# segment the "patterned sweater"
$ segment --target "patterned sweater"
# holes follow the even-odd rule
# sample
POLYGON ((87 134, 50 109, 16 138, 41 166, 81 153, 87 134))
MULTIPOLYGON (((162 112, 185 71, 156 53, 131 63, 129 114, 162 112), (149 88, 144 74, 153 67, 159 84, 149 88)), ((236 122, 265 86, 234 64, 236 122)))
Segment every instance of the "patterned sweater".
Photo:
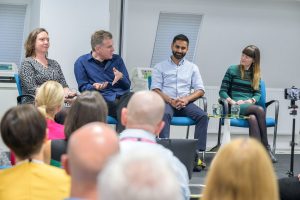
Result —
POLYGON ((41 63, 40 63, 33 58, 32 57, 28 57, 23 61, 21 66, 19 70, 19 75, 21 80, 22 86, 22 93, 24 94, 28 94, 35 95, 36 89, 38 87, 48 80, 53 80, 59 82, 64 88, 68 86, 60 66, 57 61, 50 59, 48 59, 48 65, 46 69, 41 63))
POLYGON ((229 97, 236 101, 241 100, 245 100, 253 98, 258 102, 260 98, 261 94, 260 93, 260 89, 258 90, 254 90, 251 85, 252 81, 251 81, 253 74, 252 67, 248 70, 246 70, 244 75, 244 79, 241 78, 240 70, 238 65, 234 65, 229 67, 222 81, 221 87, 219 92, 219 96, 224 99, 228 98, 229 97))

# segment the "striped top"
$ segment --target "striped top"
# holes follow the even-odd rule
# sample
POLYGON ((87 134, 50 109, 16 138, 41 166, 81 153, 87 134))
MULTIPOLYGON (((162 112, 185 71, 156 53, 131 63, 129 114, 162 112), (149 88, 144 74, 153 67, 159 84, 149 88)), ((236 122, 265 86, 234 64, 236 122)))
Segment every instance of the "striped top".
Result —
POLYGON ((221 87, 219 92, 219 96, 224 99, 228 98, 229 97, 236 101, 241 100, 245 100, 253 98, 258 102, 260 98, 261 94, 260 93, 260 88, 261 86, 259 84, 259 90, 254 90, 251 85, 252 81, 253 72, 252 67, 247 70, 245 70, 244 79, 241 79, 241 75, 240 73, 239 66, 237 65, 233 65, 228 68, 226 73, 222 81, 221 87))

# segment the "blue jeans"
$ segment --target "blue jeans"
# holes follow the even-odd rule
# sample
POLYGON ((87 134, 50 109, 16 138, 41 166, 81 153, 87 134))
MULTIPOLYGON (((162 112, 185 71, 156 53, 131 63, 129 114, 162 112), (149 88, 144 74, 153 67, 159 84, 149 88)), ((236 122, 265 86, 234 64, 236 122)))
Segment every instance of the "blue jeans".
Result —
POLYGON ((198 150, 203 151, 206 149, 207 131, 208 121, 209 119, 206 113, 200 108, 193 103, 190 103, 180 110, 173 108, 170 104, 166 104, 165 107, 165 112, 163 118, 164 123, 165 121, 165 125, 159 136, 161 138, 169 138, 170 134, 170 123, 173 116, 185 116, 189 117, 195 121, 196 121, 194 136, 195 139, 198 139, 197 148, 198 150))

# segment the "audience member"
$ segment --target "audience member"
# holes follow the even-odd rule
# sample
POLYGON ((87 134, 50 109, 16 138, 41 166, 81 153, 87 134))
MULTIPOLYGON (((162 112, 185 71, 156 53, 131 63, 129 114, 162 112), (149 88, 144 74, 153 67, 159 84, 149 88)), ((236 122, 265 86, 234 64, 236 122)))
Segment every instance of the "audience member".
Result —
POLYGON ((47 125, 44 116, 32 105, 22 105, 9 109, 3 116, 1 123, 1 135, 4 142, 16 155, 17 163, 14 167, 0 171, 0 199, 30 199, 34 200, 47 199, 62 199, 67 197, 70 189, 70 179, 63 170, 43 163, 43 146, 47 139, 46 128, 47 125))
POLYGON ((141 91, 134 94, 128 104, 128 107, 122 109, 122 122, 126 129, 120 135, 120 144, 121 152, 124 156, 128 156, 130 151, 136 151, 145 150, 151 152, 156 152, 164 159, 168 162, 176 175, 176 176, 181 188, 183 199, 189 199, 190 190, 188 185, 189 183, 188 175, 186 167, 178 160, 169 149, 164 148, 162 145, 156 144, 156 138, 159 134, 165 123, 162 120, 165 105, 163 100, 157 93, 150 91, 141 91))
POLYGON ((98 199, 101 200, 175 200, 181 200, 182 197, 179 185, 175 175, 172 171, 168 162, 161 157, 161 155, 156 152, 151 152, 143 150, 139 151, 132 151, 126 156, 118 156, 112 159, 99 176, 98 181, 98 199))
POLYGON ((155 65, 152 75, 152 80, 151 89, 158 93, 164 100, 166 104, 165 107, 165 113, 163 119, 165 125, 159 136, 161 138, 169 138, 170 132, 170 123, 173 116, 187 116, 196 121, 194 136, 198 141, 197 147, 198 151, 206 151, 206 146, 207 134, 208 118, 207 114, 200 107, 196 106, 193 102, 203 96, 205 92, 202 79, 199 70, 198 66, 186 59, 185 56, 188 51, 189 44, 189 40, 185 35, 181 34, 175 36, 171 45, 172 55, 166 60, 155 65), (191 89, 195 90, 191 94, 191 89))
POLYGON ((62 156, 62 162, 64 167, 66 171, 71 177, 71 190, 70 199, 82 199, 95 200, 97 197, 97 176, 99 172, 103 169, 103 167, 110 157, 118 153, 119 149, 119 142, 117 137, 116 132, 107 125, 103 123, 97 122, 93 122, 82 127, 73 133, 70 139, 68 146, 67 154, 62 156))
POLYGON ((65 140, 53 140, 48 142, 45 149, 45 160, 48 164, 52 160, 59 162, 62 154, 66 153, 67 146, 68 140, 72 133, 84 125, 91 122, 106 122, 107 114, 108 112, 106 103, 102 96, 98 92, 92 91, 85 91, 79 96, 75 99, 72 105, 66 118, 64 132, 65 136, 65 140))
POLYGON ((230 106, 236 104, 240 106, 240 114, 243 115, 249 116, 248 123, 249 121, 249 135, 255 138, 260 141, 265 147, 269 154, 273 162, 278 162, 270 147, 268 143, 266 121, 266 113, 264 109, 260 106, 254 104, 259 101, 261 96, 260 89, 261 72, 260 67, 260 52, 258 48, 253 45, 249 45, 243 49, 242 54, 239 65, 233 65, 228 68, 226 73, 223 79, 221 87, 219 93, 220 97, 228 102, 230 106))
MULTIPOLYGON (((48 33, 45 28, 35 28, 29 35, 25 43, 25 58, 21 65, 19 72, 20 77, 22 85, 22 94, 28 94, 35 95, 37 88, 45 82, 49 80, 53 80, 59 82, 63 86, 65 93, 65 97, 73 97, 77 94, 70 91, 67 84, 60 66, 57 61, 48 58, 48 50, 50 45, 48 33)), ((24 99, 24 103, 33 103, 34 100, 28 98, 24 99)))
POLYGON ((45 117, 47 122, 48 134, 48 139, 52 140, 53 139, 63 139, 65 138, 64 131, 64 126, 55 122, 54 119, 55 115, 61 110, 64 102, 64 92, 63 88, 60 83, 59 83, 55 81, 48 81, 44 83, 38 88, 35 98, 35 104, 36 106, 45 117))
POLYGON ((262 145, 256 140, 249 138, 245 139, 238 139, 234 140, 220 149, 213 160, 205 181, 206 186, 201 200, 279 200, 278 188, 274 171, 271 161, 262 145))
POLYGON ((124 129, 120 122, 120 117, 121 109, 126 106, 131 96, 130 89, 131 82, 126 68, 122 58, 119 55, 113 54, 114 50, 113 46, 112 33, 102 30, 94 32, 91 38, 91 43, 92 51, 78 58, 74 65, 75 76, 78 84, 79 91, 94 90, 99 91, 103 96, 108 105, 109 115, 117 118, 119 123, 117 125, 117 131, 120 132, 124 129))
MULTIPOLYGON (((56 139, 63 139, 65 138, 64 131, 64 126, 56 122, 55 123, 54 116, 59 112, 60 112, 63 105, 64 99, 64 91, 62 85, 55 81, 48 81, 44 83, 37 89, 37 92, 35 98, 35 104, 46 119, 47 123, 47 128, 48 132, 47 137, 49 140, 56 139)), ((11 162, 14 166, 15 162, 15 157, 13 151, 10 156, 11 162)), ((47 164, 48 162, 48 158, 47 154, 44 154, 44 160, 47 164)), ((47 144, 46 146, 45 150, 46 148, 47 150, 47 144)))

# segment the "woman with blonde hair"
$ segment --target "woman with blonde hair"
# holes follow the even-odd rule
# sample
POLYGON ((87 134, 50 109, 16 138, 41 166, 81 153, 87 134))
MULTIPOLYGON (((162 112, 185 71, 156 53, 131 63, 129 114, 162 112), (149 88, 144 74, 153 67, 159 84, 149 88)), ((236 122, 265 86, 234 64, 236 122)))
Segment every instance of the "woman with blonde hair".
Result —
POLYGON ((250 138, 240 138, 233 141, 221 148, 213 160, 206 179, 206 185, 201 200, 279 200, 279 196, 277 182, 272 164, 265 150, 261 144, 255 140, 250 138))
POLYGON ((47 121, 48 133, 48 139, 63 139, 65 138, 64 131, 64 126, 55 122, 54 119, 55 115, 61 110, 64 103, 64 90, 60 83, 59 83, 55 81, 48 81, 44 83, 37 89, 37 91, 35 99, 35 104, 36 106, 41 112, 45 117, 47 121))
POLYGON ((45 155, 44 153, 46 163, 50 163, 50 161, 59 165, 60 159, 62 154, 66 153, 67 143, 72 133, 78 129, 86 124, 93 122, 102 122, 106 123, 106 119, 108 114, 108 110, 107 105, 104 99, 100 93, 96 91, 86 91, 79 95, 75 100, 69 110, 64 124, 65 126, 64 132, 65 136, 65 139, 56 140, 48 141, 45 147, 45 155))
POLYGON ((240 106, 240 114, 242 115, 249 116, 248 120, 249 124, 249 135, 255 138, 260 141, 265 147, 269 154, 273 162, 278 162, 270 147, 267 136, 266 115, 264 108, 258 105, 254 104, 259 101, 261 97, 260 88, 261 73, 260 66, 260 52, 259 48, 253 45, 249 45, 243 49, 239 65, 233 65, 229 67, 222 81, 222 84, 219 93, 220 97, 228 102, 229 106, 236 104, 240 106))

